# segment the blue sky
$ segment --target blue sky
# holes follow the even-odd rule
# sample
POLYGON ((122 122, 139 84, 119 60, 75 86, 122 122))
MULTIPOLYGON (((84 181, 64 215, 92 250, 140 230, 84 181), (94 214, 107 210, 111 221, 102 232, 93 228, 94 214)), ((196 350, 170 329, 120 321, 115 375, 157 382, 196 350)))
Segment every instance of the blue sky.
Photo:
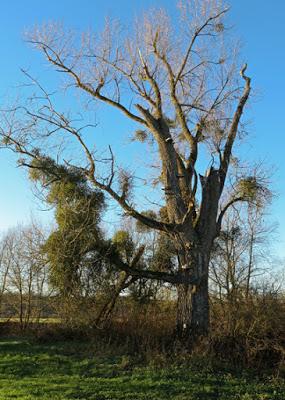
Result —
MULTIPOLYGON (((234 32, 242 41, 242 58, 248 63, 254 86, 258 94, 252 102, 248 113, 251 123, 247 149, 245 155, 251 159, 263 159, 274 169, 273 186, 278 195, 273 204, 271 219, 279 223, 280 242, 278 246, 278 253, 284 256, 285 232, 285 130, 284 123, 285 103, 284 99, 285 87, 284 69, 285 65, 284 25, 285 5, 284 0, 276 0, 269 2, 257 0, 230 0, 231 11, 229 16, 234 32)), ((1 58, 0 69, 0 103, 5 104, 16 87, 24 79, 19 68, 27 68, 39 77, 45 73, 45 62, 34 53, 23 41, 23 32, 31 26, 49 20, 58 20, 75 29, 82 29, 89 27, 100 28, 106 15, 117 17, 126 22, 130 21, 134 14, 138 15, 145 9, 151 6, 164 6, 174 11, 175 0, 116 0, 89 0, 71 1, 66 0, 42 2, 31 0, 19 1, 11 0, 1 2, 0 29, 1 38, 0 45, 1 58)), ((40 212, 41 207, 32 192, 24 171, 15 167, 15 158, 7 152, 0 152, 0 183, 1 187, 0 208, 0 231, 21 222, 29 220, 31 213, 39 214, 39 218, 45 220, 49 218, 48 213, 40 212)), ((108 129, 112 129, 111 122, 108 129)))

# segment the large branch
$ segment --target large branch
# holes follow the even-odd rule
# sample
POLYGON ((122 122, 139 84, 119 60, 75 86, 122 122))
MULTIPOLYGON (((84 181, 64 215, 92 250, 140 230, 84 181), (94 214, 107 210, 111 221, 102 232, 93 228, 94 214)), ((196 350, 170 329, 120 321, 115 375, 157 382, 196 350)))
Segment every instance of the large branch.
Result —
POLYGON ((173 70, 169 62, 164 54, 161 54, 159 50, 155 44, 154 46, 154 53, 159 60, 163 63, 166 69, 168 76, 169 85, 170 91, 170 97, 175 110, 177 119, 179 122, 186 140, 189 142, 191 147, 193 146, 193 137, 189 129, 183 109, 178 99, 176 94, 175 75, 173 70))
MULTIPOLYGON (((122 291, 128 288, 132 284, 136 282, 140 278, 132 276, 130 280, 130 275, 125 272, 123 277, 120 278, 118 283, 111 295, 111 299, 108 299, 100 311, 95 321, 95 325, 98 326, 98 324, 104 322, 109 316, 113 310, 116 302, 122 291)), ((137 265, 145 250, 145 246, 140 246, 138 250, 134 256, 131 262, 131 268, 137 265)))
POLYGON ((166 282, 175 285, 182 283, 195 284, 197 283, 197 280, 190 276, 188 278, 186 283, 185 281, 185 277, 178 273, 175 274, 171 273, 149 270, 144 270, 135 268, 125 263, 115 254, 113 255, 112 253, 105 250, 103 251, 101 250, 100 254, 107 260, 111 261, 118 269, 124 271, 129 275, 133 277, 142 278, 164 282, 166 282))
POLYGON ((110 67, 127 79, 130 83, 130 85, 134 85, 132 90, 138 94, 148 102, 149 102, 151 106, 156 106, 156 103, 152 98, 150 94, 146 92, 145 88, 140 86, 136 79, 135 79, 134 75, 132 71, 129 72, 124 69, 118 65, 116 60, 114 61, 110 61, 105 58, 98 55, 94 55, 95 58, 97 58, 110 67))
MULTIPOLYGON (((108 193, 112 198, 118 202, 118 203, 129 216, 131 216, 147 226, 154 229, 165 232, 172 232, 178 229, 178 225, 169 223, 165 223, 160 221, 155 220, 140 213, 127 203, 125 199, 114 191, 110 185, 106 185, 95 178, 94 173, 94 169, 92 166, 91 169, 79 168, 94 185, 100 189, 108 193)), ((33 152, 33 149, 29 150, 16 139, 9 135, 5 135, 1 132, 2 137, 9 139, 10 144, 8 148, 15 153, 25 155, 32 159, 40 160, 40 155, 37 155, 37 151, 33 152)), ((41 167, 36 166, 30 163, 26 162, 22 160, 21 165, 30 169, 37 169, 42 170, 41 167)), ((50 175, 54 173, 55 179, 60 179, 53 170, 49 170, 50 175)))
POLYGON ((102 190, 106 192, 120 205, 127 215, 131 216, 139 221, 143 224, 149 227, 160 231, 167 232, 174 232, 177 226, 178 229, 178 225, 174 224, 161 222, 153 219, 140 213, 136 210, 129 204, 127 203, 125 199, 113 190, 110 186, 103 183, 99 181, 93 176, 88 175, 89 178, 94 185, 102 190))
POLYGON ((146 125, 146 122, 140 117, 134 114, 130 111, 123 105, 121 103, 101 94, 100 91, 104 85, 105 81, 98 82, 98 85, 96 89, 87 84, 83 82, 78 74, 71 68, 66 65, 61 59, 59 54, 54 50, 44 43, 38 42, 32 42, 35 44, 40 45, 48 61, 55 66, 72 77, 76 83, 77 86, 92 96, 118 109, 131 119, 141 124, 146 125))
POLYGON ((245 85, 243 93, 240 99, 232 121, 227 140, 225 146, 221 161, 220 170, 219 168, 221 180, 221 191, 222 191, 230 162, 231 152, 232 154, 232 148, 237 135, 239 123, 243 112, 244 107, 249 97, 251 89, 250 82, 251 84, 251 79, 244 74, 247 68, 247 64, 246 63, 242 69, 241 69, 240 73, 242 77, 245 81, 245 85))
POLYGON ((170 91, 170 98, 175 110, 177 120, 181 126, 182 132, 185 138, 189 144, 191 149, 190 156, 188 162, 187 168, 185 171, 185 176, 187 173, 187 177, 185 180, 185 184, 187 180, 191 187, 194 170, 195 165, 198 155, 198 144, 200 129, 197 130, 197 134, 198 135, 194 136, 189 128, 182 104, 179 100, 176 93, 176 80, 174 72, 169 62, 164 54, 161 54, 159 50, 155 44, 154 47, 154 53, 159 60, 163 63, 168 75, 168 79, 170 91))
POLYGON ((184 212, 186 212, 186 205, 182 195, 180 181, 184 177, 179 175, 179 163, 181 162, 180 157, 175 148, 169 127, 166 120, 163 118, 157 118, 148 110, 137 104, 136 106, 147 122, 149 130, 153 133, 153 135, 157 142, 159 148, 160 158, 162 162, 163 179, 165 186, 164 188, 167 201, 168 208, 175 217, 175 221, 179 222, 183 216, 184 212))
POLYGON ((219 215, 217 220, 216 231, 216 235, 218 236, 221 230, 222 224, 223 219, 228 209, 236 203, 239 202, 243 202, 248 201, 243 197, 236 197, 238 198, 234 198, 227 203, 221 211, 219 215))
POLYGON ((140 50, 139 49, 139 54, 144 71, 147 79, 151 86, 154 91, 156 99, 155 104, 154 104, 156 109, 158 118, 162 118, 162 99, 160 89, 158 84, 153 74, 150 73, 148 66, 141 54, 140 50))

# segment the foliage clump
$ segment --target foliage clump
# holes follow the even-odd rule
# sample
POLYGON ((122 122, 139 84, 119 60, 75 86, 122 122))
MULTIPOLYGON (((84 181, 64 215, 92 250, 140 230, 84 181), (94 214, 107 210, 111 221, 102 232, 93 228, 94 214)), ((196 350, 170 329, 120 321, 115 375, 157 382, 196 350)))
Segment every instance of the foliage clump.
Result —
POLYGON ((269 203, 272 194, 268 187, 255 176, 250 176, 240 179, 237 185, 237 191, 239 196, 250 203, 254 203, 258 206, 262 206, 267 200, 269 203))
POLYGON ((66 296, 81 292, 83 276, 87 280, 94 274, 96 270, 101 264, 94 261, 94 256, 91 257, 91 252, 103 243, 103 235, 100 228, 100 220, 102 211, 104 208, 104 196, 102 192, 96 189, 91 190, 83 174, 77 169, 63 165, 56 164, 53 160, 47 157, 40 157, 33 160, 32 166, 30 170, 30 178, 35 181, 40 182, 47 192, 46 199, 47 203, 55 207, 55 218, 57 225, 56 230, 51 233, 43 248, 51 268, 51 282, 60 292, 66 296))

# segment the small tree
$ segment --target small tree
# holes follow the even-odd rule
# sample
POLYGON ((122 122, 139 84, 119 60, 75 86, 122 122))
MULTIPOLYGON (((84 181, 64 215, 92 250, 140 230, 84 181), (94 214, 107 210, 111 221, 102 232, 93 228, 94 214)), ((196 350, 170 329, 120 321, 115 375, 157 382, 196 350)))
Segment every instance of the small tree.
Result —
MULTIPOLYGON (((110 106, 135 125, 134 140, 140 141, 142 146, 151 146, 158 156, 156 184, 164 194, 164 214, 157 218, 137 208, 132 200, 135 184, 135 174, 118 165, 113 150, 109 147, 110 156, 99 159, 93 148, 92 140, 83 134, 83 128, 67 114, 57 111, 49 94, 34 80, 42 95, 31 98, 27 106, 17 107, 6 116, 1 131, 4 145, 21 154, 20 164, 31 168, 46 169, 50 167, 47 162, 48 142, 54 150, 57 135, 66 135, 76 140, 85 156, 85 161, 66 161, 61 155, 60 160, 84 176, 91 190, 102 190, 127 214, 149 228, 166 234, 176 250, 178 262, 174 271, 158 271, 150 268, 141 270, 127 267, 125 263, 120 263, 116 266, 133 276, 171 283, 177 287, 178 298, 177 313, 177 333, 184 338, 207 333, 209 328, 209 311, 208 288, 209 262, 214 240, 220 235, 223 217, 230 206, 239 201, 249 201, 249 191, 229 192, 227 196, 223 196, 231 167, 233 147, 242 131, 241 117, 251 92, 251 80, 246 74, 246 64, 240 71, 242 86, 238 79, 234 47, 224 40, 225 25, 223 21, 228 9, 215 0, 199 1, 186 0, 180 3, 180 19, 173 24, 166 11, 160 10, 141 17, 130 33, 109 21, 100 37, 89 32, 82 35, 80 42, 76 41, 73 34, 54 24, 44 26, 29 33, 29 40, 35 48, 39 49, 50 64, 68 78, 68 88, 85 94, 87 99, 110 106), (208 158, 206 171, 202 172, 207 154, 208 158)), ((258 182, 250 181, 252 191, 259 190, 258 182)))
POLYGON ((275 227, 275 225, 267 225, 264 221, 264 210, 261 210, 251 205, 245 209, 237 207, 230 212, 225 219, 223 229, 218 240, 216 240, 212 253, 211 262, 211 279, 214 284, 213 290, 219 294, 219 298, 235 299, 239 295, 248 298, 251 290, 257 282, 256 281, 259 276, 266 272, 271 261, 269 247, 275 227))
POLYGON ((2 241, 3 247, 0 268, 2 279, 2 294, 3 304, 10 315, 5 315, 11 317, 17 316, 22 329, 26 328, 31 321, 38 322, 46 303, 49 294, 48 285, 48 269, 46 261, 41 251, 42 246, 45 240, 45 234, 43 230, 39 225, 33 223, 28 227, 19 226, 7 232, 2 241))
POLYGON ((1 239, 0 244, 0 310, 2 314, 2 308, 4 298, 7 288, 8 275, 12 261, 11 257, 9 257, 9 237, 8 235, 4 235, 1 239))

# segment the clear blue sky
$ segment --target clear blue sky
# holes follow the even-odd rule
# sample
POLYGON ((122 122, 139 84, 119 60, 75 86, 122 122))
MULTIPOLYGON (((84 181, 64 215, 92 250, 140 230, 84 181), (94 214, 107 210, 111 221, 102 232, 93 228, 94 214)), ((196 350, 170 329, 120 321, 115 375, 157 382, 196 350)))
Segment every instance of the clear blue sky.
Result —
MULTIPOLYGON (((242 57, 248 64, 253 83, 259 94, 252 104, 248 114, 252 122, 250 129, 251 135, 248 146, 247 156, 253 159, 263 159, 276 169, 274 176, 274 187, 279 196, 274 202, 272 209, 272 219, 279 222, 280 239, 279 254, 285 256, 285 182, 285 127, 284 123, 285 105, 284 97, 285 89, 285 47, 284 40, 285 30, 284 26, 285 4, 284 0, 275 0, 270 2, 257 0, 230 0, 231 9, 230 18, 235 34, 242 39, 243 46, 242 57)), ((34 0, 11 0, 1 2, 0 29, 1 38, 0 45, 1 62, 0 67, 0 103, 6 104, 12 90, 23 78, 19 68, 28 68, 39 77, 44 73, 44 63, 24 42, 22 36, 25 29, 48 20, 59 20, 74 28, 83 29, 90 26, 96 28, 101 26, 105 15, 118 17, 127 22, 135 14, 139 15, 141 11, 150 6, 165 6, 171 10, 174 9, 175 0, 84 0, 76 1, 66 0, 42 2, 34 0)), ((0 231, 21 221, 27 221, 30 217, 31 212, 37 213, 40 207, 32 193, 24 171, 16 168, 14 157, 10 153, 0 152, 0 185, 1 189, 0 206, 0 231)), ((46 219, 44 213, 40 213, 39 218, 46 219)))

